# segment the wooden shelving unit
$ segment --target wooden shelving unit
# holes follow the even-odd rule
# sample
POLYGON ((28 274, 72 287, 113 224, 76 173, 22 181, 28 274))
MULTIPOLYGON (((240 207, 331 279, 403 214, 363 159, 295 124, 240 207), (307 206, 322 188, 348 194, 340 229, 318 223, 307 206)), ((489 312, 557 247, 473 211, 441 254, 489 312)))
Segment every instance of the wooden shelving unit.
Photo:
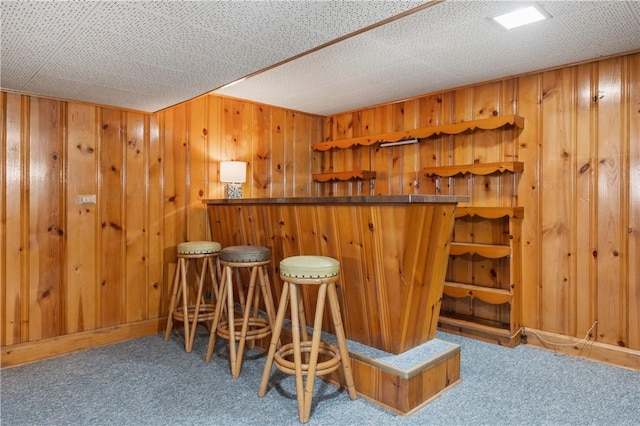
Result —
POLYGON ((520 300, 521 274, 521 222, 524 216, 523 207, 462 207, 456 210, 456 221, 467 222, 461 225, 472 227, 474 221, 498 221, 503 223, 496 228, 506 230, 497 234, 498 240, 493 243, 458 242, 454 239, 451 244, 449 269, 445 283, 443 305, 439 320, 440 328, 447 331, 498 342, 507 346, 516 346, 519 342, 518 331, 521 327, 521 304, 520 300), (495 262, 497 266, 491 266, 489 276, 497 275, 491 282, 459 282, 451 278, 456 274, 456 259, 462 256, 466 257, 463 264, 470 267, 479 262, 483 262, 481 269, 495 262), (486 312, 500 312, 501 320, 483 317, 486 312))
MULTIPOLYGON (((453 135, 476 130, 493 130, 508 127, 524 128, 524 118, 516 115, 504 115, 458 123, 454 123, 402 131, 317 143, 312 145, 312 149, 316 151, 327 151, 335 148, 340 149, 346 149, 361 146, 369 146, 381 142, 396 142, 409 139, 426 139, 443 135, 453 135)), ((460 173, 464 174, 469 173, 484 175, 499 172, 509 171, 513 173, 518 173, 522 171, 523 163, 513 162, 491 163, 466 165, 461 170, 459 166, 448 166, 425 169, 425 175, 453 176, 460 173)), ((376 179, 376 171, 354 170, 328 173, 319 173, 311 175, 316 182, 360 180, 376 179)))
MULTIPOLYGON (((523 207, 488 207, 472 205, 458 208, 456 215, 456 228, 461 230, 457 240, 455 234, 450 246, 449 262, 439 322, 440 329, 513 346, 520 342, 521 314, 520 290, 521 282, 521 223, 524 216, 523 207), (476 227, 483 232, 475 233, 476 227)), ((370 146, 383 142, 397 142, 409 139, 416 139, 420 142, 443 135, 454 135, 483 130, 494 130, 524 127, 524 118, 517 115, 506 115, 470 121, 318 143, 312 145, 312 150, 324 152, 333 149, 345 149, 370 146)), ((485 176, 489 179, 501 179, 503 174, 518 174, 524 172, 524 163, 516 161, 448 165, 422 168, 424 176, 455 179, 461 176, 485 176)), ((313 179, 318 182, 376 179, 376 171, 355 170, 313 174, 313 179)))
POLYGON ((493 130, 509 126, 523 128, 524 124, 524 118, 516 115, 506 115, 504 116, 497 116, 489 118, 457 123, 446 124, 435 126, 373 135, 332 141, 316 143, 312 145, 312 149, 316 151, 326 151, 334 148, 345 149, 357 146, 369 146, 381 142, 396 142, 409 139, 424 139, 444 135, 453 135, 478 129, 483 130, 493 130))
POLYGON ((506 172, 515 173, 521 173, 524 169, 524 162, 498 162, 496 163, 483 163, 456 165, 447 166, 429 167, 423 168, 423 173, 428 176, 451 177, 460 174, 487 175, 495 173, 502 173, 506 172))
POLYGON ((366 180, 375 179, 376 175, 376 171, 358 170, 350 171, 327 173, 318 173, 312 175, 314 181, 321 182, 326 182, 334 180, 340 181, 357 180, 366 180))

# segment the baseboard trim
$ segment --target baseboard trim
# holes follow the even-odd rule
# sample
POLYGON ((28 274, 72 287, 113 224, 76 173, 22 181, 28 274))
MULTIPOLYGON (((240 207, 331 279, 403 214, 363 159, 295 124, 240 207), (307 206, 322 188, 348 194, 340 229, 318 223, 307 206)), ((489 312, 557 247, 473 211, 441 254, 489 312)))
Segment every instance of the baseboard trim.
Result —
POLYGON ((590 340, 586 341, 582 339, 525 327, 526 343, 530 345, 557 352, 588 359, 613 365, 640 371, 640 351, 627 348, 610 345, 590 340))
POLYGON ((13 367, 89 349, 134 339, 158 333, 163 329, 167 318, 157 318, 149 320, 115 326, 50 338, 3 347, 0 350, 1 361, 0 368, 13 367))

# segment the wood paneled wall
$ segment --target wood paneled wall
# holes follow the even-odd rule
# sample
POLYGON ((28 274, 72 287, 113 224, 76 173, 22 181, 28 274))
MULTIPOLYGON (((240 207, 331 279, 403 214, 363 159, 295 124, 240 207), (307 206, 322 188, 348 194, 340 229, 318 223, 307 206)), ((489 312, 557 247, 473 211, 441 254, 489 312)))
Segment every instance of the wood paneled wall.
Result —
POLYGON ((11 365, 157 331, 167 304, 167 284, 175 267, 174 253, 177 242, 210 237, 202 199, 222 197, 223 187, 218 181, 218 160, 249 161, 249 180, 244 187, 246 197, 427 193, 472 194, 475 205, 524 207, 523 236, 523 325, 559 336, 582 338, 597 319, 595 340, 614 349, 627 350, 636 358, 640 342, 640 53, 453 90, 324 118, 232 99, 207 95, 152 115, 1 92, 1 206, 0 265, 2 365, 11 365), (525 128, 513 134, 480 132, 436 139, 413 145, 383 149, 372 147, 316 153, 309 146, 316 142, 514 113, 525 117, 525 128), (426 178, 420 170, 427 165, 523 160, 526 169, 520 177, 426 178), (318 184, 310 180, 313 172, 357 169, 377 170, 377 180, 318 184), (79 205, 77 199, 80 194, 97 194, 97 205, 79 205))
MULTIPOLYGON (((321 165, 321 171, 374 170, 378 173, 376 181, 325 183, 324 195, 435 193, 471 194, 474 206, 523 206, 525 211, 522 231, 523 243, 523 325, 559 336, 583 338, 597 320, 592 339, 635 358, 630 364, 640 368, 640 168, 640 53, 613 58, 444 92, 396 103, 328 117, 326 121, 325 141, 484 118, 493 115, 517 114, 525 118, 524 129, 515 133, 486 131, 426 140, 418 144, 390 148, 368 147, 328 151, 321 165), (462 177, 439 179, 422 176, 421 167, 429 166, 522 160, 525 165, 521 176, 462 177)), ((575 345, 576 352, 582 351, 584 345, 575 345)))
POLYGON ((316 188, 310 179, 315 160, 308 141, 322 139, 322 118, 215 96, 205 96, 152 115, 76 103, 1 92, 1 191, 2 232, 0 236, 1 345, 3 366, 156 332, 168 308, 168 285, 175 269, 175 245, 181 241, 211 238, 203 198, 222 197, 223 187, 218 181, 218 161, 231 159, 249 162, 249 180, 245 186, 246 197, 312 196, 316 188), (97 204, 79 205, 78 195, 97 195, 97 204))

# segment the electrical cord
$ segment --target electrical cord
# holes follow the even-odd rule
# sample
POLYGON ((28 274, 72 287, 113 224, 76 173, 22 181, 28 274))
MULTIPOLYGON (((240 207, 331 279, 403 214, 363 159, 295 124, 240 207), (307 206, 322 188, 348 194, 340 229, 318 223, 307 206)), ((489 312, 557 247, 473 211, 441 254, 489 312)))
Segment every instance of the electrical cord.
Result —
MULTIPOLYGON (((532 330, 527 330, 532 334, 538 338, 543 344, 552 346, 561 347, 574 347, 577 345, 590 343, 590 339, 591 333, 598 323, 597 319, 591 327, 587 332, 584 338, 577 342, 572 343, 568 343, 552 342, 547 340, 532 330)), ((512 338, 516 337, 520 333, 527 338, 524 325, 512 338)))

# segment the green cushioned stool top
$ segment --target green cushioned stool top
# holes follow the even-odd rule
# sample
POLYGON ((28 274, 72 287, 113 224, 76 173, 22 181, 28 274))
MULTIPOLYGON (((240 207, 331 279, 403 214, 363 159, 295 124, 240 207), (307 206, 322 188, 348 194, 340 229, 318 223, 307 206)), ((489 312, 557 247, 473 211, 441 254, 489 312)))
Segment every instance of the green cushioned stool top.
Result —
POLYGON ((187 242, 179 243, 177 247, 177 253, 185 255, 211 254, 215 253, 220 252, 221 248, 221 244, 217 242, 207 241, 191 241, 187 242))
POLYGON ((229 246, 222 249, 220 256, 220 260, 229 262, 244 263, 268 261, 271 257, 271 251, 269 248, 260 246, 229 246))
POLYGON ((283 259, 280 263, 280 275, 295 278, 324 278, 338 275, 340 270, 340 265, 339 261, 333 258, 324 256, 304 255, 300 256, 294 256, 283 259))

